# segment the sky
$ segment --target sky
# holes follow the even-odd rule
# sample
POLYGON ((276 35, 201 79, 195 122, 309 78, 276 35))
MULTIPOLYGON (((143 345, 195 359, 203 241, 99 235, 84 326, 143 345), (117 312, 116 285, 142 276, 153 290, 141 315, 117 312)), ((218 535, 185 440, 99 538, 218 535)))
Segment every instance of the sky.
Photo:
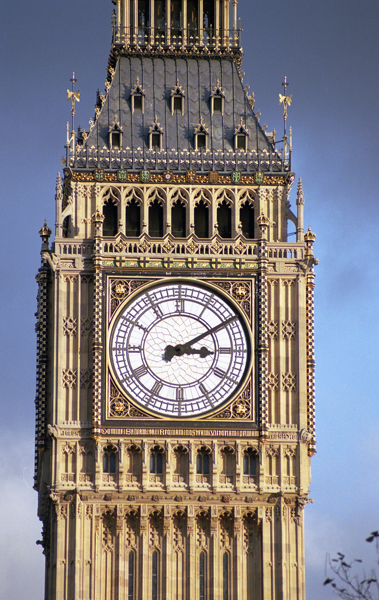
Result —
MULTIPOLYGON (((344 552, 349 558, 364 558, 367 569, 374 565, 374 549, 364 540, 371 531, 378 529, 379 463, 378 345, 379 333, 379 188, 378 183, 379 3, 374 0, 263 0, 239 0, 239 15, 243 24, 244 84, 249 84, 268 130, 283 131, 282 108, 277 101, 285 75, 289 81, 288 94, 294 96, 287 120, 293 131, 293 169, 297 177, 289 200, 294 208, 298 177, 302 177, 305 201, 305 222, 318 235, 313 249, 318 259, 315 298, 316 346, 316 405, 317 453, 312 461, 311 503, 305 507, 305 535, 307 600, 332 600, 331 590, 324 587, 326 553, 344 552)), ((97 87, 103 92, 110 44, 112 0, 65 0, 2 3, 0 25, 1 136, 0 239, 2 284, 0 290, 0 383, 0 516, 0 600, 43 599, 44 559, 36 542, 42 529, 36 515, 37 495, 32 488, 34 431, 36 274, 39 267, 41 242, 38 232, 45 218, 53 230, 55 219, 55 181, 61 166, 70 108, 65 96, 74 70, 82 99, 77 106, 76 124, 85 127, 93 116, 97 87)))

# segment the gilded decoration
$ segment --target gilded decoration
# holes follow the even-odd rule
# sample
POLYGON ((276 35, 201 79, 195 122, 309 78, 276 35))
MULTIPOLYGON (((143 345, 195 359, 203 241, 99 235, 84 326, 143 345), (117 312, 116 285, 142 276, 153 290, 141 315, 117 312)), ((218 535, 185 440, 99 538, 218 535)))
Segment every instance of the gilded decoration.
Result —
MULTIPOLYGON (((194 185, 209 183, 209 174, 199 174, 194 171, 188 171, 182 174, 173 173, 169 184, 179 184, 190 183, 194 185)), ((269 186, 287 186, 286 176, 280 175, 267 174, 261 173, 262 178, 260 185, 269 186)), ((77 171, 73 173, 73 181, 86 182, 91 182, 96 181, 94 173, 90 172, 77 171)), ((150 173, 149 183, 167 184, 164 171, 161 173, 150 173)), ((254 174, 249 175, 242 175, 238 184, 243 185, 256 187, 257 185, 254 174)), ((104 172, 102 182, 118 182, 117 170, 104 172)), ((136 173, 128 173, 123 183, 141 183, 140 172, 136 173)), ((233 173, 229 175, 223 175, 219 174, 217 184, 222 185, 229 186, 233 183, 232 179, 233 173)))
POLYGON ((235 282, 233 281, 219 281, 207 280, 218 287, 228 294, 238 305, 250 321, 251 318, 252 285, 251 281, 245 281, 243 280, 235 282))
POLYGON ((110 318, 112 317, 115 311, 132 293, 153 280, 146 280, 124 279, 112 279, 110 285, 110 318))
POLYGON ((215 415, 213 419, 251 420, 252 407, 251 404, 251 384, 250 379, 248 382, 235 400, 225 409, 215 415))
POLYGON ((109 416, 113 417, 124 418, 135 418, 139 419, 152 418, 151 416, 138 409, 131 404, 119 391, 114 384, 114 383, 111 379, 110 384, 109 416))

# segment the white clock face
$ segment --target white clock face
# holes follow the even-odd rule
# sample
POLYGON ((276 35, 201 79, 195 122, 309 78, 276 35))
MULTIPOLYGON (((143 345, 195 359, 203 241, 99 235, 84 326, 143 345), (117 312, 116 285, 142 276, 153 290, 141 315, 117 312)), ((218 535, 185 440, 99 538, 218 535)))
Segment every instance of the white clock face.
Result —
POLYGON ((182 281, 157 284, 142 292, 120 309, 111 330, 109 351, 113 370, 119 385, 130 398, 146 410, 161 415, 180 418, 200 415, 212 411, 222 405, 238 391, 249 369, 251 354, 249 336, 243 317, 234 306, 211 288, 197 283, 182 281))

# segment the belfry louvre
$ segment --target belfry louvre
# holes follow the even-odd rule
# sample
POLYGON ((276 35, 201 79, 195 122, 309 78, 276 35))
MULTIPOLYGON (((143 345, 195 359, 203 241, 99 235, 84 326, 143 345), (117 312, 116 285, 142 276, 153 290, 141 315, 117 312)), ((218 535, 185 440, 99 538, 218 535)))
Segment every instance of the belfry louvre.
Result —
POLYGON ((304 195, 300 178, 297 187, 295 215, 288 200, 293 183, 291 134, 287 136, 287 80, 283 85, 284 133, 280 152, 274 134, 263 129, 242 79, 242 57, 236 0, 116 0, 105 91, 97 95, 95 114, 87 129, 74 129, 75 102, 80 98, 72 76, 72 133, 66 147, 66 162, 56 187, 56 225, 54 239, 46 223, 41 229, 41 267, 38 273, 36 456, 35 479, 46 559, 45 600, 305 600, 303 509, 308 501, 311 457, 315 452, 314 375, 314 234, 303 226, 304 195), (288 241, 289 221, 296 236, 288 241))

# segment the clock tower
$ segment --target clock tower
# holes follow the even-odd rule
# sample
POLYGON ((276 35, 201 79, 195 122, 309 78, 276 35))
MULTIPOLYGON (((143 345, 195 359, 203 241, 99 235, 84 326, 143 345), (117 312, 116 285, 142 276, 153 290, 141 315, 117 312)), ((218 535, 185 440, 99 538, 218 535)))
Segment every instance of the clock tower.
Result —
MULTIPOLYGON (((55 238, 46 224, 41 228, 41 267, 38 274, 36 435, 35 487, 39 495, 39 516, 43 524, 42 544, 46 558, 45 599, 50 600, 305 600, 303 509, 308 500, 311 457, 315 451, 313 303, 314 277, 313 232, 303 230, 303 188, 298 180, 295 215, 288 200, 293 182, 291 140, 286 131, 288 97, 286 79, 280 100, 284 109, 283 151, 276 150, 275 134, 264 131, 242 81, 240 36, 235 0, 116 0, 105 93, 98 93, 94 118, 87 129, 72 130, 66 145, 66 163, 57 181, 55 238), (288 238, 288 222, 293 224, 295 238, 288 238)), ((78 97, 73 76, 70 98, 73 118, 78 97)))

